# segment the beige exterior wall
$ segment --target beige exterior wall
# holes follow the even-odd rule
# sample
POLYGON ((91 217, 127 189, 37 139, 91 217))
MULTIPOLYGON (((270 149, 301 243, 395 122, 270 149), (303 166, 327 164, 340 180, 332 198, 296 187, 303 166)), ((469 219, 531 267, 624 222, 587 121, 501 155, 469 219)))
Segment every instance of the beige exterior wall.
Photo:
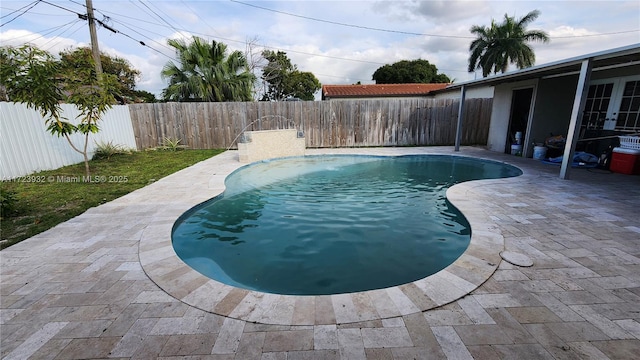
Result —
POLYGON ((297 137, 298 131, 295 129, 287 129, 283 130, 250 131, 244 132, 248 142, 238 143, 239 161, 243 163, 249 163, 274 158, 294 156, 303 156, 305 153, 305 141, 304 137, 300 138, 297 137))

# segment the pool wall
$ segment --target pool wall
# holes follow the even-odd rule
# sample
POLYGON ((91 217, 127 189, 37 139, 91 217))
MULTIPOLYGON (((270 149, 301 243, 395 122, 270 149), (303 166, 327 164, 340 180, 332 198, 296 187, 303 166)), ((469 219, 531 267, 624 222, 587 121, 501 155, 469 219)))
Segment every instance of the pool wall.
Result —
POLYGON ((267 159, 295 156, 303 156, 305 153, 305 138, 298 136, 301 134, 295 129, 285 129, 281 130, 245 131, 243 135, 244 141, 238 143, 238 160, 243 163, 249 163, 267 159))
MULTIPOLYGON (((152 223, 142 232, 139 252, 140 262, 146 274, 170 296, 194 307, 217 314, 251 322, 288 325, 341 324, 403 316, 439 307, 461 298, 481 285, 494 273, 501 260, 499 253, 504 249, 504 239, 490 215, 492 203, 486 201, 488 195, 483 189, 483 184, 503 184, 507 188, 511 182, 520 181, 522 177, 471 181, 455 185, 447 190, 447 197, 466 217, 472 228, 472 236, 467 250, 452 264, 434 275, 406 284, 383 289, 336 295, 306 296, 278 295, 239 289, 210 279, 194 270, 179 259, 171 243, 171 230, 177 218, 192 207, 222 193, 224 189, 224 180, 228 175, 243 165, 237 161, 237 152, 229 151, 197 165, 202 167, 200 179, 189 187, 189 194, 173 209, 167 209, 167 216, 152 223)), ((330 149, 306 151, 312 154, 360 154, 367 155, 454 154, 451 147, 427 148, 330 149)))

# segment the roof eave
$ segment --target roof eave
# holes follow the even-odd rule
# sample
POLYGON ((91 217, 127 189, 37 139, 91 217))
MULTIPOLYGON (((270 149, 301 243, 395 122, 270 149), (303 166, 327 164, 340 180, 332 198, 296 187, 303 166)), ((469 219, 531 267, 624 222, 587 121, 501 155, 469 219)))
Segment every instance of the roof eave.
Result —
POLYGON ((591 58, 596 61, 635 54, 640 54, 640 43, 588 54, 540 65, 535 66, 507 73, 489 76, 481 79, 476 79, 449 85, 444 89, 438 90, 434 90, 433 93, 444 92, 459 89, 463 86, 467 88, 485 86, 492 86, 498 83, 506 82, 517 78, 530 76, 538 73, 543 77, 545 72, 549 72, 564 68, 568 68, 579 65, 585 60, 591 58))
POLYGON ((413 94, 382 94, 360 95, 332 95, 328 94, 324 96, 334 99, 352 99, 350 98, 357 99, 363 99, 370 98, 372 99, 377 98, 400 97, 426 97, 430 96, 431 92, 427 93, 413 94))

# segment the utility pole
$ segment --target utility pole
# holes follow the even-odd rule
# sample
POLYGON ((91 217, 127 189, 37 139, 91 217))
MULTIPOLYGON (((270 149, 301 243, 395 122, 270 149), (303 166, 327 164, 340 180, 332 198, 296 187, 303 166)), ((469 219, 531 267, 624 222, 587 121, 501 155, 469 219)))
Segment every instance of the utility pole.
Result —
POLYGON ((94 59, 95 65, 96 74, 99 79, 102 73, 102 69, 98 44, 94 15, 92 3, 92 0, 86 0, 86 3, 88 19, 90 34, 92 49, 92 54, 94 59))

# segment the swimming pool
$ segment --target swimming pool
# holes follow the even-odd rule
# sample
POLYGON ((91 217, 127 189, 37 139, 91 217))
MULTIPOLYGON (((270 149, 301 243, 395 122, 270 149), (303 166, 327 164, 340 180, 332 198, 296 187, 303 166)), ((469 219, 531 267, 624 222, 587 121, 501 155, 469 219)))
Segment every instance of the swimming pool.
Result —
POLYGON ((270 293, 296 295, 319 295, 345 293, 390 287, 424 278, 446 267, 464 252, 469 242, 471 230, 467 221, 445 198, 446 189, 456 183, 477 179, 510 177, 520 175, 520 169, 497 162, 452 156, 432 155, 387 157, 353 156, 313 156, 265 161, 241 168, 228 177, 224 194, 194 208, 178 219, 173 230, 173 246, 179 257, 192 268, 213 279, 233 286, 270 293))

